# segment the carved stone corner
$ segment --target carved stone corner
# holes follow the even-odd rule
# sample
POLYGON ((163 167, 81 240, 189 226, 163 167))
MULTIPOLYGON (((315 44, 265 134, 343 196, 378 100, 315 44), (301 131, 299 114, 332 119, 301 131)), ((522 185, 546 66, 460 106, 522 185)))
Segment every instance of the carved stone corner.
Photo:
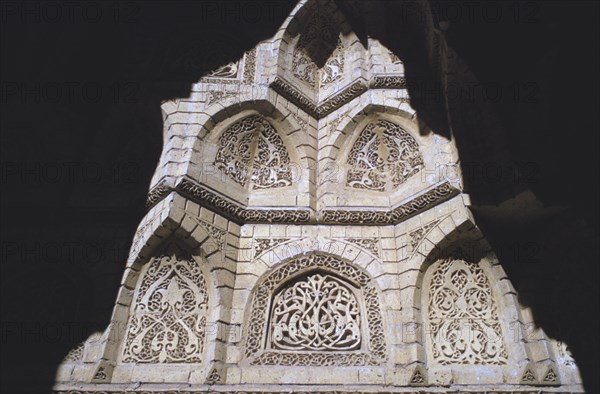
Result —
POLYGON ((520 381, 521 381, 521 384, 528 385, 536 385, 539 383, 537 378, 534 372, 533 373, 534 369, 531 365, 527 365, 523 371, 520 381))
POLYGON ((316 103, 287 81, 280 77, 276 77, 270 85, 273 90, 287 99, 315 119, 320 119, 325 117, 329 114, 361 95, 368 90, 367 83, 361 79, 356 80, 336 94, 328 98, 320 103, 316 103))
POLYGON ((146 209, 150 209, 166 196, 173 188, 164 180, 163 180, 149 191, 146 200, 146 209))
POLYGON ((376 75, 370 82, 369 87, 373 89, 407 89, 407 83, 406 78, 402 75, 376 75))
POLYGON ((410 386, 427 386, 428 382, 427 375, 425 370, 422 366, 418 365, 417 365, 412 373, 409 383, 410 386))
POLYGON ((213 368, 208 375, 206 379, 206 384, 212 385, 217 384, 223 384, 225 383, 223 378, 222 377, 222 372, 218 370, 216 369, 218 368, 213 368))
POLYGON ((548 367, 544 369, 544 373, 540 375, 539 383, 542 385, 554 386, 558 386, 561 384, 560 381, 559 375, 557 371, 557 368, 553 365, 549 365, 548 367))
POLYGON ((109 383, 111 380, 114 367, 115 366, 105 362, 100 362, 97 366, 91 380, 91 383, 109 383))

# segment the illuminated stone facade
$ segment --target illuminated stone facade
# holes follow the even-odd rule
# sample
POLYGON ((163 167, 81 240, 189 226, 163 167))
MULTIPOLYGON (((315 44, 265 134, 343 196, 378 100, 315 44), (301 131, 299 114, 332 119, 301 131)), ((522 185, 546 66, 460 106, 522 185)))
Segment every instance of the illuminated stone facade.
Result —
POLYGON ((332 2, 301 1, 273 39, 262 42, 238 60, 209 73, 192 86, 191 96, 163 103, 164 147, 148 197, 148 211, 136 232, 110 326, 68 354, 58 371, 56 391, 72 393, 103 392, 431 392, 581 392, 578 370, 565 345, 551 340, 533 324, 531 311, 519 305, 516 292, 474 220, 458 165, 460 155, 454 143, 422 125, 410 103, 402 61, 376 40, 360 41, 332 2))

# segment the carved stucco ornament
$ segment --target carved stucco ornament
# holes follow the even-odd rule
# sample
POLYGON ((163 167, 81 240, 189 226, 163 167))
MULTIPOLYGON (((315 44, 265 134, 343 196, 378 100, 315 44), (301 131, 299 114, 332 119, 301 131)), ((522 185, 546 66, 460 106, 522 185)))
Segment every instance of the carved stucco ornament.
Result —
POLYGON ((262 189, 286 187, 292 184, 291 160, 288 152, 281 138, 270 123, 260 115, 251 115, 236 122, 227 128, 218 140, 219 148, 215 161, 215 166, 220 169, 234 181, 242 186, 246 186, 248 182, 252 184, 252 189, 262 189))

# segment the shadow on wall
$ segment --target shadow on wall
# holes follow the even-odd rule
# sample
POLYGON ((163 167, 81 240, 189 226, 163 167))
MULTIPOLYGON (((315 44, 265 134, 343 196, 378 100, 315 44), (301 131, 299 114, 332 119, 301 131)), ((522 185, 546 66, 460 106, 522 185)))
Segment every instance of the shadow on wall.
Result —
POLYGON ((550 337, 566 343, 579 366, 587 393, 599 392, 598 371, 599 288, 596 283, 598 276, 598 182, 596 149, 598 145, 598 74, 594 71, 600 66, 597 52, 590 51, 589 40, 600 36, 593 16, 598 14, 598 5, 580 1, 567 8, 563 3, 536 1, 523 3, 508 1, 495 2, 496 20, 486 19, 489 3, 430 1, 410 2, 336 2, 357 30, 363 30, 389 48, 404 61, 412 106, 427 125, 437 133, 448 137, 450 124, 459 152, 466 191, 470 195, 478 222, 519 294, 521 303, 532 308, 536 321, 550 337), (480 207, 497 205, 531 189, 544 205, 565 207, 562 213, 551 210, 540 216, 531 215, 531 206, 525 204, 516 210, 487 215, 480 207), (573 76, 569 83, 555 84, 565 75, 573 76), (440 37, 449 44, 445 53, 440 37), (577 130, 575 134, 564 135, 567 130, 577 130))
POLYGON ((597 263, 600 259, 598 236, 587 222, 570 209, 528 222, 507 221, 506 218, 527 216, 527 212, 513 212, 509 215, 501 214, 503 220, 491 215, 487 211, 475 209, 476 217, 480 227, 496 252, 505 271, 517 291, 520 304, 531 308, 536 325, 544 330, 547 336, 565 343, 572 354, 581 374, 586 392, 591 393, 598 392, 598 337, 597 333, 600 328, 598 317, 599 303, 600 298, 597 281, 600 270, 597 263))

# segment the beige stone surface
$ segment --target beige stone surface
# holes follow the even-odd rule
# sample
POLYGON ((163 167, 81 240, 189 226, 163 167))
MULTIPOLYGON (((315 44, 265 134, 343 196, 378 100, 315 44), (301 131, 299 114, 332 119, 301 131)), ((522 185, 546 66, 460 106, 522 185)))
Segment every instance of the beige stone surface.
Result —
POLYGON ((102 337, 86 343, 81 358, 64 361, 56 373, 57 389, 87 392, 130 390, 205 390, 331 392, 350 388, 356 392, 400 391, 457 392, 466 387, 475 392, 520 391, 523 372, 527 366, 547 392, 581 392, 579 372, 568 352, 537 329, 531 311, 521 306, 509 278, 476 224, 456 166, 460 159, 454 142, 427 129, 420 121, 403 84, 404 64, 379 42, 370 38, 364 48, 355 33, 339 34, 343 16, 330 1, 314 16, 313 1, 301 1, 274 38, 258 44, 238 61, 239 74, 207 75, 192 86, 191 96, 162 103, 165 144, 150 187, 148 211, 135 234, 110 322, 102 337), (433 333, 455 334, 454 327, 469 321, 500 334, 494 348, 486 335, 469 337, 460 345, 439 346, 433 333), (322 68, 306 53, 306 46, 318 36, 332 45, 322 68), (558 376, 556 381, 543 382, 550 369, 558 376), (466 257, 461 253, 470 248, 478 251, 466 257), (107 376, 98 380, 99 367, 107 376), (177 251, 163 252, 171 244, 177 251))

